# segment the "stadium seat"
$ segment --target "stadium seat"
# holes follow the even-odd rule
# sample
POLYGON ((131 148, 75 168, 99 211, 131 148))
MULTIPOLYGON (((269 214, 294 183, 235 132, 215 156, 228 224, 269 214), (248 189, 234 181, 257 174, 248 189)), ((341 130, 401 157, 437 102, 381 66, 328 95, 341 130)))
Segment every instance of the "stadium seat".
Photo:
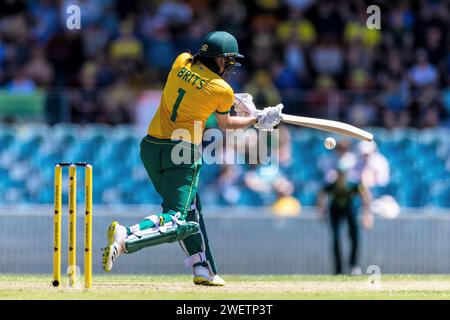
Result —
MULTIPOLYGON (((143 134, 131 125, 110 126, 100 124, 80 126, 68 123, 62 123, 52 126, 36 123, 27 126, 0 124, 0 203, 26 202, 53 203, 53 183, 54 165, 61 161, 90 161, 94 167, 94 203, 117 204, 121 203, 148 204, 159 204, 161 199, 154 189, 141 163, 139 152, 139 144, 143 134)), ((387 186, 372 189, 374 197, 388 193, 395 196, 401 205, 411 207, 423 206, 450 207, 450 171, 446 168, 450 153, 449 130, 440 128, 420 131, 412 129, 399 129, 391 131, 380 128, 369 128, 376 136, 379 149, 387 158, 391 166, 391 183, 387 186)), ((323 147, 323 139, 329 134, 309 129, 301 129, 290 126, 293 162, 289 167, 283 168, 282 172, 293 182, 296 188, 295 196, 299 198, 303 205, 315 205, 317 194, 323 181, 322 174, 318 167, 318 159, 330 152, 323 147)), ((275 196, 256 193, 245 188, 240 181, 236 188, 239 195, 236 205, 256 206, 270 204, 275 196)), ((216 190, 211 187, 216 183, 221 170, 220 164, 204 164, 201 173, 201 189, 216 190)), ((222 196, 215 192, 207 192, 205 204, 224 205, 228 204, 222 196)), ((78 176, 79 182, 83 183, 84 171, 80 170, 78 176)), ((239 170, 248 170, 248 166, 242 165, 239 170)))

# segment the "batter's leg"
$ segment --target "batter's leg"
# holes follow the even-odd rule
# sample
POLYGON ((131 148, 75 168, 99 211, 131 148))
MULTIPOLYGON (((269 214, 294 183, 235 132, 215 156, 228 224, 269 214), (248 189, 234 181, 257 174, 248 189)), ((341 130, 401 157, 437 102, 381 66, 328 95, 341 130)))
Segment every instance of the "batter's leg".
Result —
POLYGON ((185 263, 187 267, 193 268, 194 274, 194 283, 197 284, 206 285, 223 286, 225 283, 218 275, 216 264, 210 247, 205 224, 201 210, 201 205, 199 196, 197 194, 195 203, 193 205, 193 209, 188 216, 188 220, 198 221, 200 226, 200 232, 185 238, 180 243, 181 246, 186 255, 185 263))

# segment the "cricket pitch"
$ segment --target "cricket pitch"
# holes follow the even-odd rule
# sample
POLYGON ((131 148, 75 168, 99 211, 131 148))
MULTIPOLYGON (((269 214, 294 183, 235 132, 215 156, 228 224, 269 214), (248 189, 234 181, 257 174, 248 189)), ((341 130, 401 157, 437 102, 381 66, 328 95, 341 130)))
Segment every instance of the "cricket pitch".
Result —
POLYGON ((171 299, 175 300, 188 299, 205 299, 209 300, 224 299, 236 300, 243 299, 280 299, 284 300, 291 299, 450 299, 450 275, 383 275, 378 281, 371 283, 367 275, 359 276, 322 276, 312 275, 274 276, 224 275, 223 278, 227 283, 225 287, 215 287, 195 286, 190 276, 186 275, 165 276, 151 275, 145 276, 137 275, 133 276, 127 275, 93 275, 93 288, 85 291, 80 283, 81 289, 76 288, 72 289, 66 287, 66 279, 63 279, 62 288, 54 288, 50 286, 51 275, 20 275, 2 274, 0 278, 0 299, 81 299, 85 300, 108 299, 171 299))

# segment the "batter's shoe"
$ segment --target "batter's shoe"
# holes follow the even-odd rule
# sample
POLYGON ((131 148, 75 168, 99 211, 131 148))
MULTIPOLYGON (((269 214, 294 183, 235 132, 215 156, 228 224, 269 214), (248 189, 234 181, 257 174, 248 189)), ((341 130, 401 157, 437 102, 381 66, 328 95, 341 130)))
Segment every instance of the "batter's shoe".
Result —
POLYGON ((105 272, 110 272, 119 255, 126 251, 124 246, 127 235, 126 228, 120 225, 117 221, 113 221, 110 225, 108 229, 107 236, 107 246, 103 249, 102 264, 103 268, 105 272))
POLYGON ((223 286, 225 285, 225 281, 218 275, 211 275, 208 268, 201 266, 196 266, 198 267, 194 267, 194 276, 193 281, 195 285, 214 286, 223 286))

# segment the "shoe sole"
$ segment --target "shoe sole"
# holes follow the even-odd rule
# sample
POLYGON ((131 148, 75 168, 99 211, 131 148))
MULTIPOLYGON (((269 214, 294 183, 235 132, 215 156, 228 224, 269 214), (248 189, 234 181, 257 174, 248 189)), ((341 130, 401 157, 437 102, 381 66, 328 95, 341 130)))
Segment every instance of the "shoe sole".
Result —
POLYGON ((108 229, 107 236, 107 245, 103 250, 103 257, 102 262, 103 268, 105 272, 110 272, 111 270, 110 268, 109 271, 106 267, 107 260, 109 256, 111 250, 114 243, 114 237, 116 229, 117 224, 119 223, 117 221, 113 221, 110 225, 108 229))
POLYGON ((206 279, 202 277, 194 277, 193 281, 195 285, 212 286, 223 286, 226 284, 220 283, 216 283, 206 279))

